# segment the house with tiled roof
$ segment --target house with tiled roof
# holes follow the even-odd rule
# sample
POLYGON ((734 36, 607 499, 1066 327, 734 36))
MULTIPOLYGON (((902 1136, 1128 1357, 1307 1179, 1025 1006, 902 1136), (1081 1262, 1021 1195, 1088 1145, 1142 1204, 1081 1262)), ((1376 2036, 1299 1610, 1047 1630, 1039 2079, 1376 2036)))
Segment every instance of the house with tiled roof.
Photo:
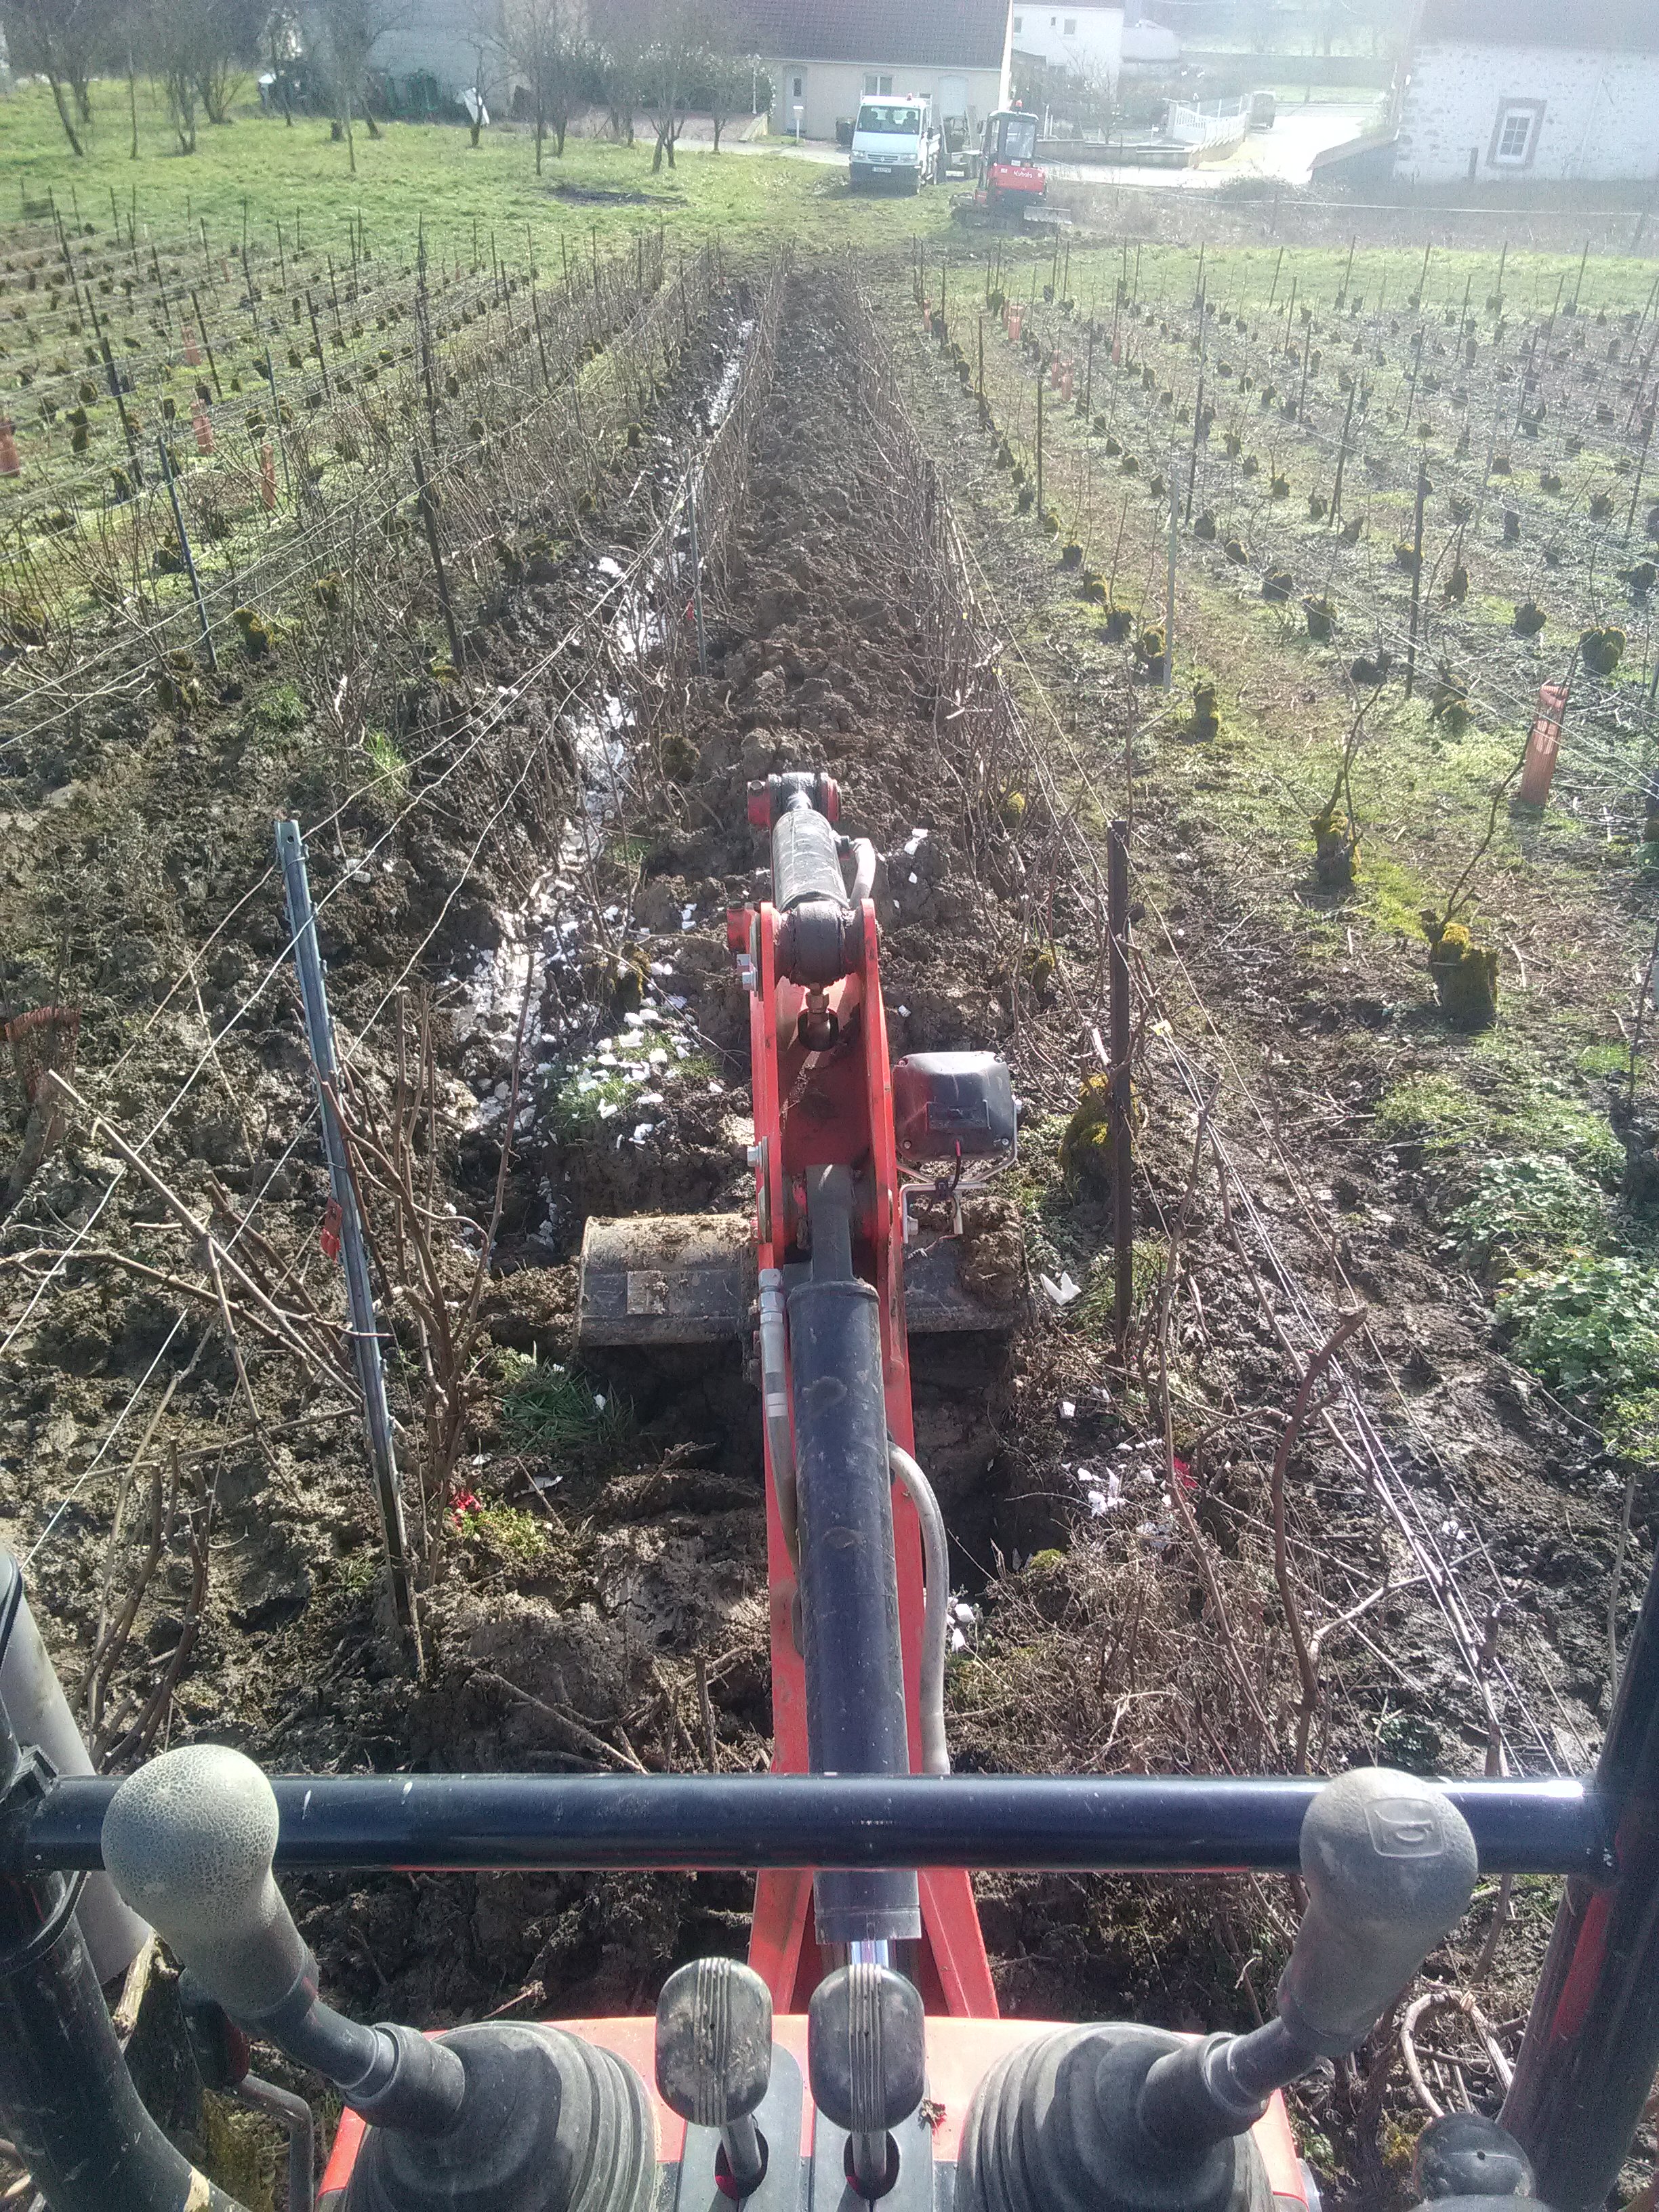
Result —
POLYGON ((985 117, 1007 103, 1012 14, 1006 0, 749 0, 742 9, 744 42, 751 41, 775 87, 771 129, 821 139, 834 138, 837 120, 855 117, 860 99, 868 96, 928 96, 937 118, 963 116, 975 136, 985 117))
POLYGON ((1659 176, 1659 0, 1421 0, 1404 64, 1393 161, 1395 179, 1419 184, 1651 181, 1659 176))

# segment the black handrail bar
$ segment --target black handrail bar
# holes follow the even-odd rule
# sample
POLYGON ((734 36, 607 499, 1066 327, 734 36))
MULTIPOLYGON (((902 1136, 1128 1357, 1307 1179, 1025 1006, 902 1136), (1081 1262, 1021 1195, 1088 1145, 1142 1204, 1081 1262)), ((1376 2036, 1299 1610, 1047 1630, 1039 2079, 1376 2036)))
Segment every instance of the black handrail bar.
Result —
MULTIPOLYGON (((277 1869, 451 1870, 933 1866, 1085 1872, 1294 1872, 1303 1813, 1320 1783, 1312 1778, 1016 1777, 960 1775, 946 1778, 752 1775, 548 1776, 428 1773, 385 1776, 272 1778, 281 1814, 277 1869)), ((1485 1873, 1572 1875, 1599 1883, 1613 1873, 1601 1812, 1589 1787, 1577 1779, 1447 1780, 1443 1785, 1474 1829, 1485 1873)), ((118 1784, 109 1778, 58 1778, 0 1834, 0 1875, 26 1878, 100 1868, 102 1814, 118 1784)))

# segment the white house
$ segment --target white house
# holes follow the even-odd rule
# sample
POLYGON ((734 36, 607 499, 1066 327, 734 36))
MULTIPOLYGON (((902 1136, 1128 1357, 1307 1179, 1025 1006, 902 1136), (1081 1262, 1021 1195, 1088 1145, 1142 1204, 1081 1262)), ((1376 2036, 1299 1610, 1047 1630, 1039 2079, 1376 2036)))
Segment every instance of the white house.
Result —
POLYGON ((820 139, 834 138, 837 120, 854 118, 863 96, 928 96, 937 118, 964 117, 975 137, 987 115, 1006 105, 1009 94, 1010 15, 1008 0, 750 0, 742 11, 745 46, 750 39, 775 87, 771 129, 820 139))
POLYGON ((1393 173, 1403 181, 1430 185, 1466 181, 1644 181, 1659 176, 1659 0, 1419 0, 1419 17, 1404 62, 1393 173))
POLYGON ((1123 64, 1125 10, 1122 4, 1094 4, 1094 0, 1057 0, 1057 4, 1031 4, 1031 0, 1014 0, 1012 10, 1012 46, 1023 55, 1032 57, 1052 67, 1097 82, 1116 82, 1123 64))

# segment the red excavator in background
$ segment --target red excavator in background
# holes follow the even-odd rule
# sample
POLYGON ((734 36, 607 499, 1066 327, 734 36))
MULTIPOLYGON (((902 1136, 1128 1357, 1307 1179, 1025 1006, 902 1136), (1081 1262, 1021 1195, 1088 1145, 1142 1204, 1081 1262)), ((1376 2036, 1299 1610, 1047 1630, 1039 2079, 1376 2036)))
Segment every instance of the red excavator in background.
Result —
POLYGON ((1650 1585, 1594 1778, 1435 1781, 1370 1767, 1336 1778, 951 1775, 944 1718, 950 1574, 941 1514, 913 1447, 909 1334, 1006 1328, 1019 1303, 986 1304, 981 1270, 958 1264, 963 1227, 1018 1140, 1010 1070, 988 1052, 888 1055, 870 843, 840 834, 840 792, 825 774, 789 772, 750 787, 750 817, 770 843, 770 896, 729 916, 729 938, 751 1001, 753 1212, 590 1224, 584 1243, 578 1339, 589 1346, 744 1343, 759 1381, 769 1539, 775 1750, 770 1774, 267 1776, 235 1750, 204 1743, 164 1753, 119 1782, 91 1774, 8 1559, 0 1553, 0 2122, 52 2212, 241 2212, 161 2133, 129 2077, 101 1990, 152 1926, 185 1967, 179 1991, 203 2076, 289 2126, 289 2212, 315 2203, 310 2106, 249 2071, 256 2042, 322 2075, 343 2106, 320 2185, 332 2212, 1315 2212, 1317 2191, 1297 2155, 1281 2090, 1362 2043, 1468 1905, 1477 1875, 1565 1874, 1568 1886, 1502 2118, 1447 2113, 1419 2139, 1414 2177, 1428 2212, 1594 2212, 1617 2179, 1659 2063, 1659 1575, 1650 1585), (336 2012, 273 1878, 276 1871, 626 1868, 759 1869, 749 1961, 708 1956, 667 1976, 653 2018, 477 2022, 429 2035, 336 2012), (1299 1873, 1308 1901, 1272 2020, 1243 2035, 1000 2017, 970 1883, 972 1869, 1299 1873))
POLYGON ((1018 106, 990 114, 985 125, 979 181, 973 197, 973 206, 984 210, 993 222, 1018 227, 1043 208, 1048 191, 1048 173, 1036 160, 1037 118, 1018 106))

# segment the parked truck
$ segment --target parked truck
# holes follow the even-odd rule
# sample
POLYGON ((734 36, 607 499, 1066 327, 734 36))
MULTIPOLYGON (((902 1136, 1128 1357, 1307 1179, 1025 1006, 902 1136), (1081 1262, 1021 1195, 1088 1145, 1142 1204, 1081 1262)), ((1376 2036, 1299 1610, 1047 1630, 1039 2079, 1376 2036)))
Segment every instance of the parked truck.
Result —
POLYGON ((923 185, 938 181, 942 167, 941 137, 933 118, 930 100, 924 98, 909 97, 863 100, 855 121, 849 158, 849 188, 854 191, 886 187, 919 192, 923 185))

